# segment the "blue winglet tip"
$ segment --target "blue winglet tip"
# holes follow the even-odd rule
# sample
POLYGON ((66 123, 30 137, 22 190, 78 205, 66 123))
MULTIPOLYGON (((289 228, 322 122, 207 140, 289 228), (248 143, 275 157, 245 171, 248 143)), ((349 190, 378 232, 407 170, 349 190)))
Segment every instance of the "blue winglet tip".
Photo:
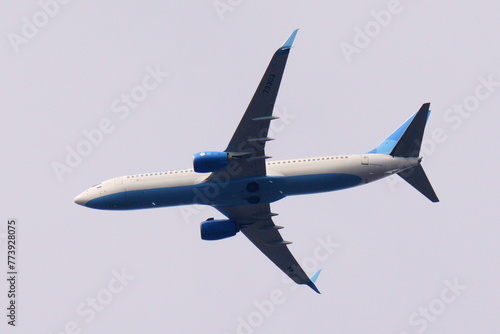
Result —
POLYGON ((314 283, 315 283, 320 273, 321 273, 322 269, 320 269, 309 279, 314 283))
POLYGON ((289 49, 292 47, 294 40, 299 29, 295 29, 285 42, 281 47, 280 50, 284 50, 289 49))

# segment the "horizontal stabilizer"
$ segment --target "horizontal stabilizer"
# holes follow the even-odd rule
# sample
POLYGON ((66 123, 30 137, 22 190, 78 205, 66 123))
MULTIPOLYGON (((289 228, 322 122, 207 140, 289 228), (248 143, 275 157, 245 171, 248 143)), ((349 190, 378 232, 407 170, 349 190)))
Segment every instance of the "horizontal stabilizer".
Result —
POLYGON ((440 202, 430 183, 421 165, 418 165, 403 171, 397 174, 400 176, 411 185, 430 200, 433 202, 440 202))

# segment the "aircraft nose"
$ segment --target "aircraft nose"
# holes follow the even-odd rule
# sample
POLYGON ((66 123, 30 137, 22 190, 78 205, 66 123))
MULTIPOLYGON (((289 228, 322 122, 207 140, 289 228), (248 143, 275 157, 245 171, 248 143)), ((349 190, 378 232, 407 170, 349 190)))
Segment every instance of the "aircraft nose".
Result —
POLYGON ((88 200, 87 191, 85 191, 83 192, 74 198, 74 202, 79 205, 85 206, 88 200))

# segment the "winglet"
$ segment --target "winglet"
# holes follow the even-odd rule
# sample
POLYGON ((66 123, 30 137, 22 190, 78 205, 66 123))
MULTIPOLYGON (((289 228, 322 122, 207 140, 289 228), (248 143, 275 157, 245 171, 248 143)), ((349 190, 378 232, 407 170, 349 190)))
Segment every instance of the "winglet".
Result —
POLYGON ((320 273, 321 273, 322 269, 320 269, 309 279, 314 283, 315 283, 320 273))
POLYGON ((310 282, 306 283, 306 284, 310 287, 316 292, 319 294, 321 294, 317 288, 314 283, 315 283, 321 271, 321 269, 320 269, 310 278, 310 282))
POLYGON ((281 47, 280 50, 286 50, 291 48, 293 44, 294 40, 299 29, 295 29, 285 42, 281 47))

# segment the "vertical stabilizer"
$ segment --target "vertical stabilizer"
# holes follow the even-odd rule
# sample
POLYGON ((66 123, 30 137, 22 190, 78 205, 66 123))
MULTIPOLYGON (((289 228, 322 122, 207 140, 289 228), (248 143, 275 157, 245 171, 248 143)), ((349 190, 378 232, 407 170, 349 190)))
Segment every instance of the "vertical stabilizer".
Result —
POLYGON ((430 103, 425 103, 415 115, 406 129, 394 147, 390 154, 390 155, 398 157, 419 157, 419 154, 424 132, 425 127, 428 117, 429 113, 429 109, 430 103))
POLYGON ((414 156, 412 155, 407 155, 407 151, 412 151, 417 157, 420 148, 420 144, 422 140, 423 132, 428 117, 430 113, 429 108, 429 103, 422 105, 422 106, 418 112, 413 115, 388 137, 375 148, 367 153, 378 154, 384 154, 396 156, 414 156))

